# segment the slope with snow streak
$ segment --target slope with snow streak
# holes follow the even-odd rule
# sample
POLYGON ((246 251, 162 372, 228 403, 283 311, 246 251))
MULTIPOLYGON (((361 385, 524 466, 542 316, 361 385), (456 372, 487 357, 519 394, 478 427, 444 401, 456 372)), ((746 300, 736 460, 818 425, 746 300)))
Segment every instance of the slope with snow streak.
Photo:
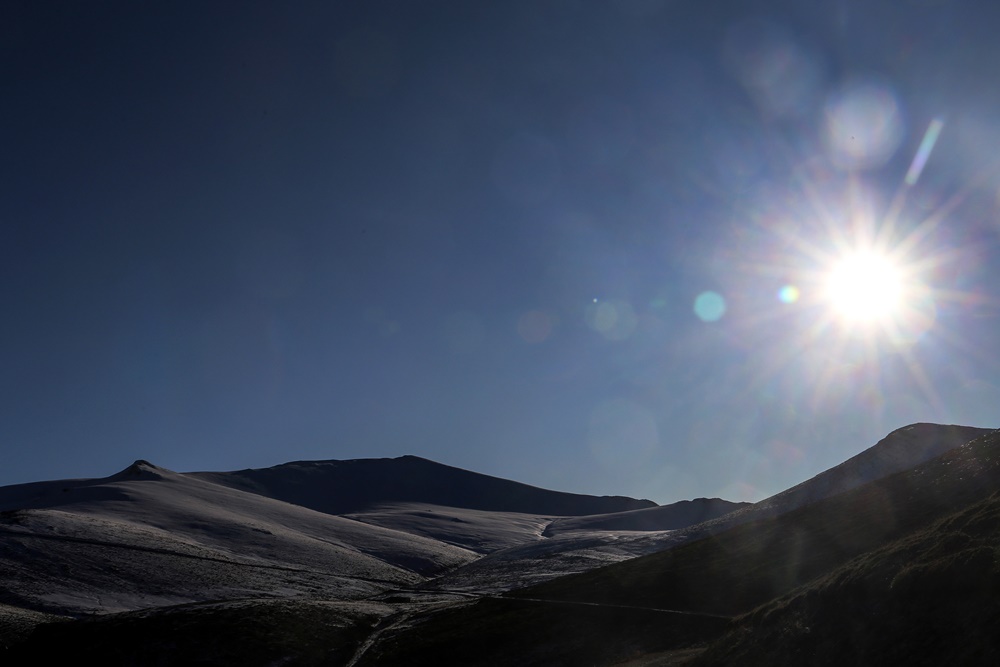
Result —
POLYGON ((560 518, 548 526, 545 535, 550 536, 577 531, 659 531, 680 529, 719 517, 742 508, 750 507, 751 503, 726 501, 718 498, 698 498, 690 501, 682 501, 667 505, 610 514, 560 518))
POLYGON ((613 603, 623 603, 737 615, 786 593, 854 559, 919 530, 959 508, 997 494, 1000 487, 1000 431, 987 431, 984 435, 918 465, 775 516, 717 532, 708 539, 692 541, 672 549, 609 567, 549 582, 534 589, 518 591, 514 595, 613 603))
POLYGON ((367 524, 375 525, 452 544, 483 554, 526 543, 538 542, 544 538, 543 532, 557 517, 511 512, 486 511, 417 503, 402 503, 396 502, 374 506, 362 512, 342 515, 367 524))
POLYGON ((566 575, 579 573, 669 549, 742 524, 783 514, 917 465, 992 431, 984 428, 918 423, 898 429, 858 455, 800 484, 753 505, 721 502, 740 507, 713 519, 687 526, 680 525, 674 530, 648 530, 640 532, 612 529, 616 527, 668 525, 663 521, 675 510, 675 504, 614 514, 556 519, 544 532, 551 540, 522 544, 488 554, 437 579, 429 585, 460 590, 481 590, 497 592, 545 582, 566 575))
POLYGON ((172 472, 139 461, 121 473, 102 480, 79 480, 0 488, 0 535, 0 588, 7 603, 59 613, 121 610, 191 601, 253 596, 320 595, 344 600, 369 595, 387 587, 411 584, 479 557, 472 551, 434 540, 315 511, 172 472))

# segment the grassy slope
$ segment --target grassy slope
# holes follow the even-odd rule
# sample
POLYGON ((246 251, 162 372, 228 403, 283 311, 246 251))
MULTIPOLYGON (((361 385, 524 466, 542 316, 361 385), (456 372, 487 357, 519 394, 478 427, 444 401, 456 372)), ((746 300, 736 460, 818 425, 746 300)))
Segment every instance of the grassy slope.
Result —
POLYGON ((77 622, 41 625, 27 641, 0 655, 0 661, 12 665, 60 664, 143 665, 257 666, 278 665, 303 667, 344 665, 371 629, 388 610, 375 603, 328 603, 304 600, 291 601, 254 600, 219 604, 198 604, 158 610, 97 616, 77 622))
POLYGON ((1000 664, 1000 492, 877 551, 864 554, 807 586, 759 608, 739 620, 736 628, 713 645, 695 664, 704 667, 738 664, 748 666, 786 664, 834 665, 885 665, 1000 664))
POLYGON ((63 617, 43 613, 14 606, 0 603, 0 657, 6 647, 23 641, 27 638, 34 627, 42 623, 61 621, 63 617))
MULTIPOLYGON (((1000 433, 991 433, 922 465, 779 517, 744 525, 673 550, 519 591, 520 599, 490 599, 408 619, 385 629, 360 665, 547 665, 616 664, 654 654, 713 643, 697 660, 703 665, 754 664, 989 664, 1000 655, 994 635, 1000 621, 997 553, 1000 514, 1000 433), (724 619, 618 607, 614 604, 728 614, 754 611, 733 624, 724 619), (570 604, 573 600, 595 602, 605 606, 570 604)), ((379 614, 340 616, 327 620, 307 602, 286 602, 280 617, 254 609, 239 615, 222 609, 199 617, 188 614, 127 615, 48 627, 24 647, 73 647, 73 655, 105 655, 104 664, 154 664, 141 656, 157 650, 164 664, 255 664, 291 656, 290 664, 342 664, 379 614)))
MULTIPOLYGON (((883 631, 875 621, 883 616, 904 627, 910 618, 901 609, 939 609, 948 618, 962 619, 939 628, 946 636, 964 638, 963 623, 974 629, 996 628, 995 593, 995 549, 999 527, 988 517, 1000 486, 1000 434, 991 433, 922 465, 779 517, 748 524, 672 550, 519 591, 514 596, 719 613, 744 613, 809 583, 843 576, 861 563, 879 563, 896 553, 899 566, 892 596, 876 587, 853 606, 834 596, 817 602, 808 623, 780 614, 781 605, 763 616, 746 620, 701 658, 708 665, 739 664, 810 664, 820 650, 839 657, 826 664, 854 664, 859 656, 808 644, 817 624, 827 627, 824 642, 845 649, 844 627, 868 627, 872 637, 883 631), (964 508, 969 517, 978 517, 979 542, 967 540, 968 528, 955 528, 946 540, 930 528, 964 508), (928 556, 909 568, 906 547, 930 529, 933 536, 923 552, 928 556), (795 633, 807 645, 798 652, 786 647, 773 654, 765 653, 769 646, 779 646, 795 633), (755 644, 756 622, 771 629, 767 639, 755 644), (985 589, 973 595, 977 582, 985 582, 985 589), (757 662, 748 661, 755 651, 764 656, 757 662), (963 617, 953 608, 971 608, 963 617), (758 619, 774 618, 772 626, 758 619)), ((616 664, 637 656, 698 645, 722 637, 727 625, 701 617, 697 628, 675 626, 695 618, 607 607, 574 607, 524 600, 524 607, 510 607, 500 600, 487 600, 467 609, 438 614, 381 642, 368 665, 616 664)), ((890 664, 886 653, 870 664, 890 664)), ((919 639, 934 637, 926 627, 919 639)), ((978 647, 978 655, 993 649, 978 647)))
POLYGON ((1000 487, 1000 434, 991 433, 917 467, 772 519, 750 523, 690 544, 595 571, 566 577, 512 594, 528 597, 624 604, 725 614, 743 613, 832 570, 860 554, 876 549, 986 496, 1000 487))
POLYGON ((693 615, 668 614, 639 609, 629 609, 508 599, 484 599, 479 602, 438 612, 394 634, 388 634, 365 655, 358 667, 438 667, 484 665, 492 667, 568 667, 603 664, 652 652, 695 645, 717 636, 729 625, 728 619, 693 615))

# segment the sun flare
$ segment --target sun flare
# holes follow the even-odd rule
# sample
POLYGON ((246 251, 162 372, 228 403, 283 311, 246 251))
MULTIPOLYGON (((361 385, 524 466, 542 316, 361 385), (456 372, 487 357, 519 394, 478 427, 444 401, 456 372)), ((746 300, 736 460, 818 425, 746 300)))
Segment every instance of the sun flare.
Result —
POLYGON ((902 273, 898 265, 887 255, 872 251, 857 251, 844 256, 834 263, 827 276, 826 295, 839 320, 846 324, 859 325, 882 323, 892 320, 899 312, 904 304, 906 290, 902 273))

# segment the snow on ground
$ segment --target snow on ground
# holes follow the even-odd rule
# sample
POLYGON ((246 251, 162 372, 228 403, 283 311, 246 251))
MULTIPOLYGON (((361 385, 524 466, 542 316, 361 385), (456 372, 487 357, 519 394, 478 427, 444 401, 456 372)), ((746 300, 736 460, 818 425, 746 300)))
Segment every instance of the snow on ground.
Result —
POLYGON ((543 582, 563 575, 585 571, 669 548, 678 542, 677 531, 586 531, 580 530, 494 552, 422 585, 422 588, 490 593, 496 593, 543 582))
MULTIPOLYGON (((141 461, 106 479, 45 482, 0 488, 0 604, 64 614, 101 613, 206 601, 263 598, 354 600, 414 588, 494 593, 598 567, 675 546, 752 520, 780 514, 928 460, 989 430, 918 423, 898 430, 852 459, 765 501, 692 526, 684 525, 707 513, 724 511, 735 504, 707 499, 617 513, 572 517, 445 506, 411 501, 379 502, 342 501, 362 508, 340 517, 215 481, 212 474, 178 474, 141 461)), ((292 498, 298 493, 314 500, 339 489, 323 484, 304 492, 295 485, 312 475, 323 481, 331 466, 306 463, 267 469, 268 490, 292 498)), ((406 457, 392 465, 422 469, 420 494, 434 486, 436 471, 443 470, 464 484, 480 480, 473 474, 406 457)), ((583 500, 490 480, 494 486, 578 508, 583 500)), ((480 495, 475 502, 501 503, 498 494, 480 495)), ((457 504, 465 503, 459 490, 449 489, 457 504)))
POLYGON ((606 515, 557 518, 543 533, 552 539, 497 551, 447 574, 428 584, 442 589, 500 591, 549 580, 562 575, 587 570, 680 545, 752 521, 781 514, 917 465, 991 431, 987 429, 920 423, 898 429, 856 456, 794 487, 753 505, 745 505, 729 513, 703 522, 666 531, 632 532, 617 529, 640 525, 665 527, 665 519, 676 507, 672 505, 606 515))
POLYGON ((593 531, 597 530, 618 531, 653 531, 676 530, 712 519, 751 505, 750 503, 736 503, 719 499, 698 498, 690 501, 682 501, 667 505, 609 514, 559 518, 547 527, 545 535, 550 536, 576 531, 593 531))
POLYGON ((418 583, 430 576, 478 558, 473 551, 435 540, 308 509, 188 477, 143 463, 104 480, 89 480, 17 489, 8 486, 0 495, 4 507, 30 507, 0 514, 0 589, 17 605, 72 613, 132 609, 191 601, 253 596, 304 595, 348 599, 372 594, 386 588, 418 583))
POLYGON ((362 512, 347 514, 343 516, 368 524, 375 525, 429 538, 465 548, 483 554, 525 543, 536 542, 543 539, 543 532, 556 517, 507 512, 475 510, 417 503, 387 503, 362 512))

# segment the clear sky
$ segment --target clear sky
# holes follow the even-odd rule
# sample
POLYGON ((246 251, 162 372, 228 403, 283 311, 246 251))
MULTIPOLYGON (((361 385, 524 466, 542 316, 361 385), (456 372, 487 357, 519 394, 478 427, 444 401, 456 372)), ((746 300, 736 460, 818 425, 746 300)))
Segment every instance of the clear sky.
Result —
POLYGON ((398 456, 406 453, 558 490, 646 497, 662 503, 700 495, 753 501, 797 483, 868 447, 893 429, 916 420, 1000 427, 1000 165, 998 4, 925 0, 785 2, 674 0, 565 1, 175 2, 4 2, 0 10, 0 314, 0 484, 111 474, 139 457, 178 471, 258 468, 292 460, 398 456))

